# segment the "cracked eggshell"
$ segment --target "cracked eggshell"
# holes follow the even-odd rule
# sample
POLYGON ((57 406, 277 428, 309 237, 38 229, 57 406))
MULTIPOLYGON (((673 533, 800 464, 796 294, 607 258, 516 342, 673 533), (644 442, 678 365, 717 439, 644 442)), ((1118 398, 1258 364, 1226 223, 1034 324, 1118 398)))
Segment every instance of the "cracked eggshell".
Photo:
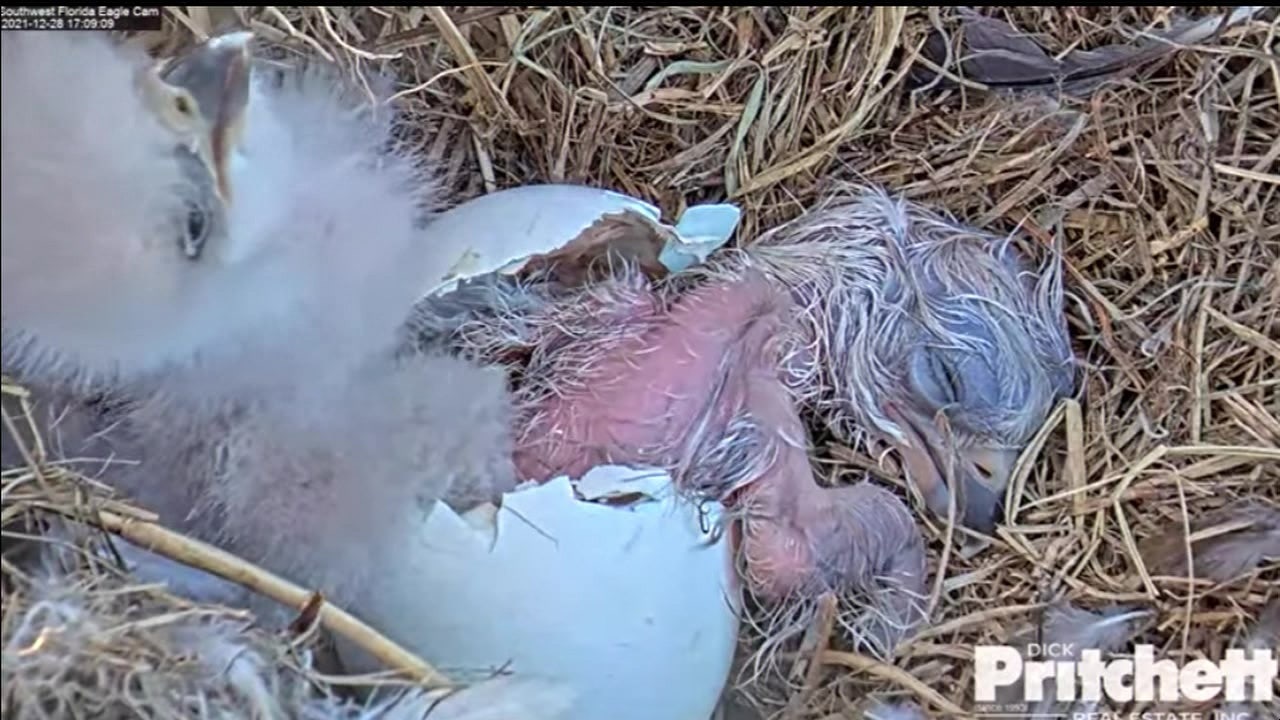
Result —
POLYGON ((740 219, 740 209, 731 204, 708 204, 689 207, 674 227, 661 222, 659 209, 651 204, 617 192, 585 186, 562 184, 526 185, 494 192, 467 201, 433 218, 425 231, 455 241, 463 248, 444 277, 427 279, 427 295, 446 293, 455 288, 458 281, 492 272, 511 273, 519 271, 532 256, 549 254, 564 247, 607 214, 628 212, 647 220, 668 239, 660 254, 660 260, 672 273, 698 263, 730 238, 740 219))
POLYGON ((362 615, 375 626, 403 625, 403 618, 415 617, 417 642, 409 647, 452 678, 464 682, 501 672, 570 689, 575 704, 562 717, 575 720, 698 720, 711 717, 730 672, 738 631, 740 600, 729 540, 713 530, 723 509, 710 502, 699 507, 675 494, 669 475, 657 470, 602 465, 575 483, 564 476, 505 494, 499 507, 460 516, 443 503, 436 503, 398 572, 421 579, 421 592, 391 595, 374 592, 362 615))

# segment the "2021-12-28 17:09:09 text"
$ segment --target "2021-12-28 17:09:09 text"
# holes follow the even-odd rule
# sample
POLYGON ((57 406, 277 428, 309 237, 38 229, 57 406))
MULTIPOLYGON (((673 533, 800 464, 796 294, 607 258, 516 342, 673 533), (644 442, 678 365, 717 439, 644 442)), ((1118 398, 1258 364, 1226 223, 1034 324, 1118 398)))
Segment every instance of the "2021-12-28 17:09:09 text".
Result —
POLYGON ((55 31, 59 30, 80 31, 136 31, 159 30, 162 26, 162 9, 158 7, 124 6, 7 6, 0 9, 0 31, 55 31))

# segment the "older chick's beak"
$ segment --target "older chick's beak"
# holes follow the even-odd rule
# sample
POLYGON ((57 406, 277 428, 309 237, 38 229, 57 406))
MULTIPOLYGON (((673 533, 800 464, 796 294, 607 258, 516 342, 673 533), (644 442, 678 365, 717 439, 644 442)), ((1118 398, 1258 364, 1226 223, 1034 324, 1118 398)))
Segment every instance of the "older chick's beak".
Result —
POLYGON ((214 37, 174 60, 157 75, 164 86, 150 93, 168 104, 160 110, 161 119, 188 137, 194 151, 209 170, 219 197, 225 205, 231 204, 232 192, 229 171, 230 162, 243 134, 250 96, 251 42, 253 35, 248 32, 235 32, 214 37))

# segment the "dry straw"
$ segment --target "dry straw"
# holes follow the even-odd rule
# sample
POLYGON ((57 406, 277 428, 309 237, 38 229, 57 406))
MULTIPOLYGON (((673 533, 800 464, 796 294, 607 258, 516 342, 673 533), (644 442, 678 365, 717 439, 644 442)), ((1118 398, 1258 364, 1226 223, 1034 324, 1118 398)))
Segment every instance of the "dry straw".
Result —
MULTIPOLYGON (((402 84, 397 100, 407 114, 406 137, 437 164, 458 199, 535 180, 606 186, 655 201, 672 217, 694 202, 729 199, 745 208, 741 242, 813 205, 830 179, 868 179, 997 231, 1019 232, 1028 246, 1063 249, 1070 325, 1081 366, 1081 393, 1054 412, 1019 464, 1005 523, 993 540, 974 543, 922 513, 938 578, 932 623, 885 662, 854 653, 829 613, 816 613, 826 639, 793 642, 776 667, 747 689, 765 710, 796 718, 828 718, 866 708, 868 696, 913 701, 942 718, 970 707, 973 645, 1006 640, 1040 619, 1046 605, 1064 595, 1083 608, 1126 603, 1154 611, 1137 636, 1176 657, 1214 656, 1245 635, 1266 603, 1277 600, 1280 569, 1274 561, 1224 580, 1153 575, 1142 550, 1173 534, 1175 546, 1238 527, 1200 523, 1245 498, 1274 510, 1280 502, 1280 172, 1280 69, 1275 12, 1263 11, 1177 43, 1166 39, 1184 11, 1173 7, 986 8, 1065 63, 1071 52, 1109 45, 1171 45, 1142 64, 1105 74, 1085 90, 1053 83, 1013 92, 993 88, 932 51, 942 37, 953 58, 966 49, 962 12, 951 8, 503 7, 201 8, 168 8, 166 31, 138 38, 162 53, 233 23, 253 29, 281 54, 333 58, 358 79, 393 70, 402 84), (942 69, 942 78, 921 81, 920 68, 942 69)), ((818 467, 829 482, 856 481, 870 470, 885 483, 906 487, 895 466, 819 440, 818 467)), ((16 498, 6 477, 5 519, 66 501, 66 492, 16 498)), ((1196 18, 1230 9, 1198 8, 1196 18)), ((763 642, 748 629, 746 647, 763 642)))

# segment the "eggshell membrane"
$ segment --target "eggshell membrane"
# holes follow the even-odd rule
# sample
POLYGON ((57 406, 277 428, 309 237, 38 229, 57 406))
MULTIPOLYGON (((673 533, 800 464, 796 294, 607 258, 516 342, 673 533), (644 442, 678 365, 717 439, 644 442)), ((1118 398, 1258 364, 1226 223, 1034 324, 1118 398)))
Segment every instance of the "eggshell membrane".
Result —
POLYGON ((428 234, 449 238, 452 245, 466 248, 454 261, 445 277, 427 278, 428 294, 448 292, 458 280, 492 272, 510 272, 519 268, 529 256, 552 252, 564 246, 605 214, 632 210, 657 221, 658 211, 651 205, 611 191, 581 186, 550 184, 515 187, 480 196, 458 205, 432 220, 427 229, 428 234))
MULTIPOLYGON (((421 578, 421 592, 375 595, 364 604, 364 617, 376 627, 415 616, 419 641, 413 649, 454 679, 466 682, 501 671, 570 688, 575 704, 564 717, 576 720, 685 720, 711 717, 729 673, 737 638, 740 607, 729 541, 714 530, 723 508, 711 502, 695 506, 675 493, 669 475, 655 469, 602 466, 591 469, 577 484, 564 475, 505 494, 499 506, 463 517, 437 502, 397 571, 404 577, 421 578), (583 491, 593 497, 643 495, 640 501, 611 504, 578 499, 583 491)), ((378 666, 344 646, 344 662, 369 672, 378 666)))

